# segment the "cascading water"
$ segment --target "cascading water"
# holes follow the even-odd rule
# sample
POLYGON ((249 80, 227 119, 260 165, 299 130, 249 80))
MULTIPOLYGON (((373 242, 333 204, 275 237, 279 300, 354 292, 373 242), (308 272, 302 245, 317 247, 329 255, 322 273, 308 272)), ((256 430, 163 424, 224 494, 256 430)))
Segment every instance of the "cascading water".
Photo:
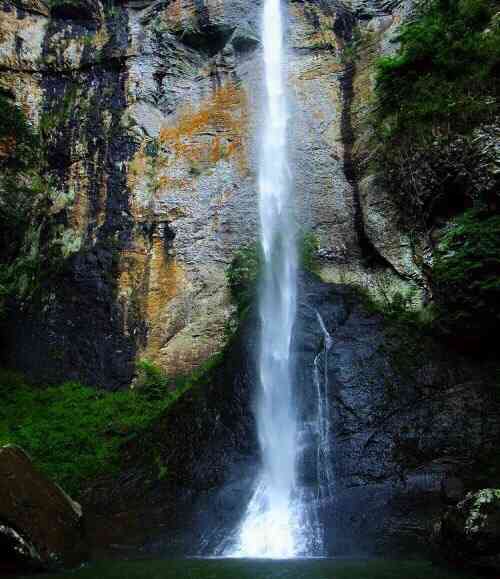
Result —
POLYGON ((328 353, 332 345, 332 339, 319 312, 315 312, 323 334, 323 351, 317 354, 314 361, 313 378, 317 393, 318 402, 317 433, 318 440, 317 445, 317 459, 318 499, 322 501, 330 497, 333 483, 333 472, 331 456, 330 437, 329 383, 328 378, 328 353), (322 357, 323 359, 323 365, 322 372, 320 365, 322 357))
POLYGON ((311 382, 303 385, 302 398, 307 391, 318 403, 312 416, 310 409, 298 411, 293 389, 294 376, 291 347, 297 307, 297 263, 296 236, 291 206, 289 174, 287 163, 287 109, 283 55, 283 30, 280 0, 265 0, 263 18, 263 35, 266 99, 260 156, 259 185, 259 200, 262 250, 264 261, 259 296, 259 309, 261 326, 258 371, 260 391, 256 413, 258 433, 262 457, 262 466, 255 490, 235 536, 225 540, 219 551, 225 556, 237 557, 288 558, 299 556, 324 555, 323 509, 330 509, 333 477, 330 449, 330 424, 328 378, 328 353, 333 341, 318 311, 314 311, 323 335, 323 348, 314 359, 311 382), (316 485, 297 478, 297 464, 310 468, 316 465, 316 485), (305 455, 314 457, 313 461, 304 459, 305 455))
POLYGON ((300 552, 300 534, 299 515, 294 500, 296 457, 296 414, 293 398, 290 346, 296 311, 297 275, 295 237, 289 197, 290 192, 287 161, 287 109, 283 60, 283 30, 280 0, 265 0, 263 19, 263 39, 265 74, 266 102, 260 157, 259 192, 262 249, 264 258, 263 277, 260 289, 259 302, 261 328, 258 367, 261 391, 257 407, 257 424, 262 457, 262 469, 257 487, 248 507, 234 547, 226 554, 234 556, 263 557, 292 557, 300 552))

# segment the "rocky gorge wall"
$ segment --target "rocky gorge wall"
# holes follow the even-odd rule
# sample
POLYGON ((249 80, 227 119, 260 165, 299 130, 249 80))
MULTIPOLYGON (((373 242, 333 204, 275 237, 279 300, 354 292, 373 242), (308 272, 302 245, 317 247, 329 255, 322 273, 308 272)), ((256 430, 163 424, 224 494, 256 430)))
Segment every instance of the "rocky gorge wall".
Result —
MULTIPOLYGON (((256 174, 262 89, 259 21, 262 2, 246 0, 134 0, 117 3, 23 0, 2 0, 0 15, 0 89, 21 107, 41 136, 40 156, 44 158, 43 178, 50 190, 47 212, 53 221, 52 239, 40 239, 38 223, 32 223, 25 245, 34 258, 55 245, 65 260, 62 268, 49 273, 36 296, 14 300, 2 321, 0 361, 40 380, 76 380, 111 389, 129 387, 139 359, 148 358, 170 376, 187 373, 224 348, 235 310, 225 272, 239 248, 256 239, 258 227, 256 174)), ((432 523, 467 490, 499 485, 498 472, 490 473, 500 428, 494 363, 459 356, 433 337, 373 314, 352 286, 386 298, 403 289, 418 303, 431 297, 428 279, 432 240, 429 235, 411 235, 401 226, 400 211, 371 162, 375 153, 370 125, 376 59, 395 50, 398 26, 412 15, 412 2, 289 0, 288 7, 290 150, 297 221, 302 233, 315 235, 314 276, 302 274, 295 350, 301 419, 306 423, 315 421, 316 397, 311 371, 325 344, 315 311, 320 313, 333 339, 327 362, 319 358, 330 385, 329 406, 332 422, 327 434, 334 460, 335 499, 323 513, 329 552, 344 555, 427 552, 432 523), (450 498, 449 480, 458 480, 459 492, 450 498)), ((189 389, 152 429, 119 448, 123 460, 119 473, 94 482, 82 495, 88 537, 95 550, 108 552, 112 544, 121 552, 165 554, 213 554, 239 519, 249 497, 259 459, 253 413, 255 341, 258 322, 251 309, 208 383, 189 389)), ((319 483, 304 451, 302 475, 313 490, 319 483)), ((8 143, 0 142, 0 161, 8 143)))
MULTIPOLYGON (((57 214, 66 264, 64 275, 46 284, 38 302, 17 308, 5 326, 4 352, 5 362, 48 379, 74 378, 113 389, 130 383, 137 359, 148 358, 172 375, 185 373, 222 348, 232 308, 224 272, 237 248, 255 239, 257 228, 256 165, 261 87, 259 37, 260 3, 230 0, 135 2, 115 4, 55 2, 3 2, 0 23, 0 82, 41 132, 47 161, 46 176, 54 188, 51 210, 57 214)), ((369 175, 358 182, 353 166, 356 155, 366 154, 363 112, 369 109, 375 56, 389 49, 389 42, 410 7, 405 3, 363 3, 351 5, 328 1, 290 1, 288 26, 291 132, 290 141, 298 224, 304 232, 313 232, 318 242, 319 273, 325 281, 355 282, 376 289, 378 282, 393 287, 410 282, 418 288, 426 286, 409 242, 399 227, 395 208, 369 175), (351 59, 354 25, 360 30, 361 59, 351 59)))

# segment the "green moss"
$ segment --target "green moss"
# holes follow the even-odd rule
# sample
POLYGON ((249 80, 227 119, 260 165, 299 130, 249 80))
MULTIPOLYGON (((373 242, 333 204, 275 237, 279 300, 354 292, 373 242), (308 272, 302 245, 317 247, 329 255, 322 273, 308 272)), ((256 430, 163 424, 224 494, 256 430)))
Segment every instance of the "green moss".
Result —
MULTIPOLYGON (((262 250, 259 243, 255 242, 241 247, 235 254, 230 264, 226 270, 226 276, 229 288, 239 316, 244 315, 255 295, 263 262, 262 250)), ((312 231, 305 231, 298 234, 297 247, 299 265, 303 270, 314 273, 318 270, 317 253, 319 246, 318 238, 312 231)))
POLYGON ((27 450, 40 468, 70 492, 77 493, 84 482, 103 474, 115 472, 119 464, 120 448, 124 442, 144 432, 180 395, 175 390, 158 397, 150 396, 150 392, 138 389, 118 392, 103 392, 70 381, 61 385, 44 387, 29 385, 20 375, 3 371, 0 375, 0 392, 2 399, 0 410, 0 444, 15 443, 27 450))
POLYGON ((2 112, 0 115, 0 144, 2 153, 0 156, 0 165, 14 166, 18 169, 26 169, 32 167, 36 162, 36 150, 39 144, 38 136, 22 111, 10 98, 8 94, 0 89, 0 109, 2 112))
POLYGON ((214 372, 222 365, 229 342, 224 350, 209 357, 189 374, 179 375, 170 378, 159 366, 148 360, 144 359, 137 364, 137 377, 134 387, 144 398, 150 401, 169 399, 173 403, 186 392, 192 389, 205 386, 211 381, 214 372))
POLYGON ((385 278, 374 282, 370 288, 364 286, 351 284, 350 287, 354 296, 361 299, 364 309, 369 313, 382 315, 386 323, 393 325, 399 325, 406 328, 410 327, 425 331, 431 328, 435 315, 434 307, 431 305, 423 306, 418 295, 418 288, 414 286, 396 288, 385 278))
POLYGON ((137 367, 137 378, 135 386, 141 393, 145 397, 150 400, 163 399, 172 388, 173 384, 162 369, 149 360, 143 359, 138 362, 137 367))
POLYGON ((4 93, 0 93, 0 107, 7 112, 0 120, 0 151, 6 151, 0 158, 0 310, 5 301, 22 300, 26 303, 39 293, 47 279, 52 279, 61 272, 68 258, 81 249, 82 237, 64 225, 66 213, 74 201, 74 191, 59 191, 49 173, 46 153, 55 130, 68 120, 77 95, 76 87, 69 87, 56 114, 42 113, 37 133, 21 110, 4 93))

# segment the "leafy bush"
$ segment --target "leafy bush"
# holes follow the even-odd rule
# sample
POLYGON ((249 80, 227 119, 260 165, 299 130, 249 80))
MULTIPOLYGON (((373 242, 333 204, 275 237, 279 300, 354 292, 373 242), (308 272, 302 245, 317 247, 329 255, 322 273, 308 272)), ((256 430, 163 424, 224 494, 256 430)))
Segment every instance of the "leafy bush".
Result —
POLYGON ((455 130, 467 130, 481 122, 492 119, 498 110, 498 103, 500 60, 500 19, 491 19, 495 12, 495 3, 490 0, 432 0, 423 3, 415 20, 403 26, 399 38, 401 45, 397 53, 379 60, 377 70, 378 124, 387 137, 412 141, 417 136, 428 137, 430 128, 433 136, 455 130))
MULTIPOLYGON (((240 316, 245 312, 255 295, 260 274, 263 263, 263 257, 261 248, 259 244, 253 243, 242 247, 236 252, 231 263, 226 270, 226 276, 230 290, 240 316)), ((297 243, 300 268, 313 273, 317 270, 316 255, 320 245, 317 236, 312 232, 301 232, 298 236, 297 243)))
POLYGON ((299 254, 300 264, 303 269, 311 273, 315 273, 317 269, 317 254, 319 247, 319 241, 317 236, 311 231, 302 233, 299 243, 299 254))
POLYGON ((433 269, 433 279, 435 298, 440 308, 440 322, 443 327, 456 333, 465 333, 482 338, 496 339, 500 317, 500 216, 476 210, 470 210, 455 219, 444 235, 435 253, 435 261, 433 269))
POLYGON ((360 285, 351 284, 351 288, 356 296, 361 299, 363 305, 367 312, 382 315, 387 323, 393 327, 400 326, 407 331, 411 328, 417 329, 421 332, 429 330, 434 320, 434 307, 430 305, 422 306, 417 295, 418 289, 414 287, 396 289, 388 278, 379 278, 373 282, 372 286, 368 287, 360 285))
POLYGON ((119 466, 120 450, 124 443, 138 436, 144 436, 161 416, 188 390, 206 385, 225 357, 223 352, 209 358, 190 374, 169 379, 163 371, 147 359, 138 363, 138 378, 135 388, 116 392, 97 390, 71 381, 61 385, 44 387, 31 385, 18 373, 0 370, 0 444, 12 443, 20 445, 28 452, 39 467, 71 493, 78 493, 84 483, 104 474, 114 473, 119 466))
POLYGON ((70 381, 59 386, 41 387, 30 386, 19 375, 3 371, 0 375, 0 393, 2 400, 0 407, 0 444, 17 443, 29 452, 38 466, 70 492, 77 493, 83 482, 102 474, 112 472, 118 467, 120 446, 126 441, 144 431, 179 396, 179 392, 156 399, 151 399, 139 390, 112 392, 99 391, 70 381))
POLYGON ((240 248, 235 254, 231 262, 226 271, 226 276, 233 300, 237 308, 237 313, 241 317, 250 304, 255 294, 259 275, 262 264, 262 256, 260 246, 255 243, 240 248))
POLYGON ((498 135, 500 51, 500 23, 493 0, 427 0, 420 4, 414 19, 402 27, 399 37, 400 46, 394 55, 381 58, 377 63, 376 86, 376 106, 372 118, 376 152, 374 157, 378 170, 385 175, 385 185, 400 206, 403 224, 410 230, 427 227, 436 217, 454 215, 478 202, 498 204, 499 186, 498 158, 495 147, 498 135))

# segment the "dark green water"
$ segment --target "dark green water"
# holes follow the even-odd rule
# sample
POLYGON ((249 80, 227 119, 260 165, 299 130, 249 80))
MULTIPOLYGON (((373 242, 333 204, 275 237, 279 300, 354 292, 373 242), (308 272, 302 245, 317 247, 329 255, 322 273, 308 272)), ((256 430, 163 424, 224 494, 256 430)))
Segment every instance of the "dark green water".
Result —
POLYGON ((353 561, 310 559, 285 561, 251 560, 242 560, 192 559, 190 560, 122 562, 101 562, 75 571, 57 575, 42 575, 37 577, 48 579, 72 578, 77 579, 459 579, 477 579, 473 574, 461 574, 436 567, 427 562, 375 561, 353 561))

